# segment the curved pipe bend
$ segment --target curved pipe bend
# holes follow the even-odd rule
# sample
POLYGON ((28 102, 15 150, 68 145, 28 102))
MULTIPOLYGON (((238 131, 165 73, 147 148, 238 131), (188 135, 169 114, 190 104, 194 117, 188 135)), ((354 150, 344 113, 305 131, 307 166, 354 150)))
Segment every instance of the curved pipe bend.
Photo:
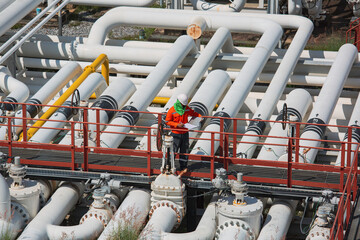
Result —
POLYGON ((186 10, 181 11, 170 9, 139 8, 123 7, 117 7, 109 11, 94 23, 90 31, 86 45, 103 45, 108 32, 115 27, 120 26, 139 26, 154 27, 174 29, 181 29, 185 30, 193 21, 195 16, 200 16, 204 18, 206 22, 206 29, 210 31, 214 31, 221 27, 227 28, 233 32, 250 32, 262 34, 268 32, 272 35, 282 34, 282 29, 278 24, 270 20, 262 18, 249 16, 243 16, 236 13, 223 13, 203 11, 197 11, 197 12, 186 10), (138 17, 140 14, 141 18, 138 17))
MULTIPOLYGON (((8 102, 14 102, 16 103, 23 102, 28 98, 30 93, 29 89, 25 84, 18 80, 12 77, 6 67, 0 66, 0 89, 6 93, 9 93, 5 99, 3 99, 3 101, 8 102)), ((5 110, 14 111, 16 107, 16 105, 10 104, 3 104, 0 106, 1 110, 5 110)))
POLYGON ((208 11, 228 12, 239 12, 243 9, 246 2, 246 0, 235 0, 229 4, 224 4, 210 3, 203 0, 191 0, 192 5, 195 10, 208 11))

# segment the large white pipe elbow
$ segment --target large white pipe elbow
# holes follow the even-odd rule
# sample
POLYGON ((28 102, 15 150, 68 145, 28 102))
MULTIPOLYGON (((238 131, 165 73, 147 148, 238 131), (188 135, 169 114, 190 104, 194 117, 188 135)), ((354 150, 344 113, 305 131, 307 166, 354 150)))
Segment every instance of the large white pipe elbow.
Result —
POLYGON ((14 25, 18 22, 29 13, 43 1, 41 0, 17 0, 11 4, 2 11, 1 10, 0 24, 0 36, 1 36, 14 25))
MULTIPOLYGON (((29 96, 30 92, 28 88, 25 84, 18 80, 12 77, 6 67, 0 66, 0 88, 6 93, 8 93, 7 97, 2 101, 7 102, 9 102, 20 103, 25 101, 29 96)), ((18 105, 14 104, 2 104, 1 106, 1 110, 5 111, 3 110, 14 111, 18 105)))
POLYGON ((111 220, 98 239, 99 240, 106 240, 112 237, 114 232, 115 231, 127 228, 129 228, 135 232, 139 232, 141 228, 144 224, 149 212, 150 208, 150 195, 149 191, 137 189, 132 189, 128 194, 116 212, 111 220))
POLYGON ((230 3, 232 4, 224 4, 210 3, 203 0, 191 0, 192 5, 195 10, 208 11, 227 12, 240 12, 243 8, 246 2, 246 0, 235 0, 230 3))
POLYGON ((297 205, 298 201, 290 200, 276 200, 271 207, 269 211, 263 227, 259 235, 258 240, 279 239, 285 239, 288 230, 297 205))
POLYGON ((68 213, 75 205, 82 194, 84 190, 84 185, 81 183, 72 184, 68 183, 64 183, 57 189, 48 202, 28 225, 18 239, 21 240, 37 239, 40 240, 46 239, 46 226, 49 224, 59 225, 63 220, 68 213))
POLYGON ((92 217, 88 219, 83 223, 75 226, 63 226, 51 225, 47 225, 46 229, 47 233, 47 236, 51 239, 58 240, 56 239, 69 240, 80 240, 93 239, 97 236, 103 231, 104 227, 103 223, 98 219, 94 218, 96 217, 92 217))
POLYGON ((170 233, 164 232, 161 237, 165 240, 184 240, 182 239, 191 240, 204 240, 213 239, 215 235, 216 227, 216 219, 215 202, 214 201, 210 202, 205 211, 195 231, 187 233, 170 233))
POLYGON ((102 1, 96 0, 71 0, 70 3, 78 5, 89 5, 93 6, 112 7, 124 6, 143 7, 150 6, 156 2, 156 0, 100 0, 102 1))

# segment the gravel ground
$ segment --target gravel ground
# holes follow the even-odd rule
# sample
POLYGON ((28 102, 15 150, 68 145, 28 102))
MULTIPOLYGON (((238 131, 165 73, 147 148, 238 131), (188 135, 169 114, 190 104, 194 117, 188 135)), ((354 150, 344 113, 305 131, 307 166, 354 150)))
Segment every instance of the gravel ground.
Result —
MULTIPOLYGON (((65 36, 83 37, 87 37, 94 22, 107 11, 100 12, 102 13, 91 14, 87 12, 81 12, 79 15, 79 20, 75 20, 67 21, 63 26, 62 31, 62 35, 65 36)), ((113 29, 110 34, 112 38, 116 38, 116 39, 125 37, 130 36, 139 35, 139 28, 121 26, 113 29)), ((45 25, 37 31, 37 34, 52 35, 58 35, 58 27, 49 27, 45 25)), ((15 32, 18 30, 11 30, 11 32, 15 32)), ((27 32, 31 30, 30 28, 27 32)))

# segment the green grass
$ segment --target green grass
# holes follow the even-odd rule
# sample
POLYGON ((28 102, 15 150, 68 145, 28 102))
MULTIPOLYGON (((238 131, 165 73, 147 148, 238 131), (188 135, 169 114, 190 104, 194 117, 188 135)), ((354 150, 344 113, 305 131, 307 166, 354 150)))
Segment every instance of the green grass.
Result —
POLYGON ((9 225, 6 225, 8 226, 4 229, 5 228, 1 229, 0 234, 0 239, 3 240, 11 240, 12 238, 9 225))
POLYGON ((110 237, 109 240, 137 240, 139 236, 139 233, 135 229, 130 226, 122 226, 115 230, 110 237))
POLYGON ((338 51, 341 46, 346 43, 346 41, 345 37, 335 36, 331 36, 324 41, 326 42, 316 43, 310 43, 304 48, 307 50, 317 50, 334 51, 338 51))

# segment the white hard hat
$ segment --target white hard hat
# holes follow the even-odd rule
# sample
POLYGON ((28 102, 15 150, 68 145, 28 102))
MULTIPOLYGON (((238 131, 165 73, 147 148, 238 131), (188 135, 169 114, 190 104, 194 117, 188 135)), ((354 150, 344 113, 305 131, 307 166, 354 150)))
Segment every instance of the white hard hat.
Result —
POLYGON ((180 102, 182 105, 187 105, 188 103, 188 98, 186 94, 179 94, 177 98, 180 102))

